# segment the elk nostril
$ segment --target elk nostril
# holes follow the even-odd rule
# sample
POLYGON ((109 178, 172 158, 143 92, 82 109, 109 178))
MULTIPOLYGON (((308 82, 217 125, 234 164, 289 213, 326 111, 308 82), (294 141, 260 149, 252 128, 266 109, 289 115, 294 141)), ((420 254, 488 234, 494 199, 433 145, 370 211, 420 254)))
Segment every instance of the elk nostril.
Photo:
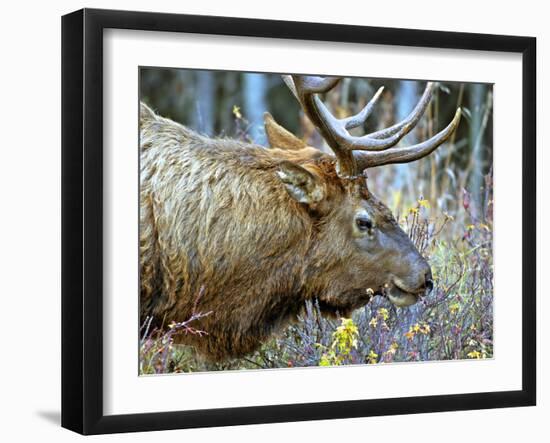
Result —
POLYGON ((425 282, 426 290, 427 295, 429 293, 433 290, 434 284, 432 279, 428 278, 427 278, 425 282))

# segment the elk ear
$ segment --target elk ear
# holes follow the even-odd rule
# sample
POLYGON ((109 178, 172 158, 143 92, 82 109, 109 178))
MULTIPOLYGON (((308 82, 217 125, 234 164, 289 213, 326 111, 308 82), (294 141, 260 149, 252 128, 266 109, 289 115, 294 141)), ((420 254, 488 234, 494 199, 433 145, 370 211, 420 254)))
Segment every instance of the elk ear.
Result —
POLYGON ((310 206, 314 206, 324 199, 325 194, 323 185, 319 178, 309 171, 301 166, 289 161, 283 161, 279 164, 279 168, 277 174, 285 186, 287 191, 292 198, 298 202, 306 204, 310 206))
POLYGON ((278 124, 269 112, 265 112, 264 115, 264 124, 267 137, 270 147, 288 150, 298 150, 307 147, 306 143, 278 124))
POLYGON ((141 102, 140 103, 140 127, 144 126, 145 124, 155 120, 157 118, 155 114, 145 103, 141 102))

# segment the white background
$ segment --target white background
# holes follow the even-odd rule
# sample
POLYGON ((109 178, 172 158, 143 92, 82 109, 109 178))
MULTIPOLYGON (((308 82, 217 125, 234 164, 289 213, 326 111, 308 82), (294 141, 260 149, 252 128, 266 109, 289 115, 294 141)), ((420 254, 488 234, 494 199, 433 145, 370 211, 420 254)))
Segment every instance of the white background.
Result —
POLYGON ((516 300, 506 295, 521 293, 521 279, 509 279, 521 265, 521 221, 510 216, 508 201, 515 201, 521 207, 521 187, 509 179, 522 161, 520 126, 513 124, 521 118, 521 56, 510 54, 349 44, 333 44, 214 36, 110 30, 104 34, 104 235, 104 342, 104 410, 105 414, 115 414, 327 401, 516 390, 521 389, 521 337, 516 300), (366 75, 379 78, 389 75, 399 78, 439 79, 494 83, 495 207, 494 215, 495 255, 495 359, 482 361, 426 362, 419 364, 367 365, 339 368, 213 372, 183 376, 137 377, 138 274, 138 221, 137 180, 138 86, 137 66, 178 66, 183 63, 192 68, 324 73, 342 75, 366 75), (339 384, 337 389, 318 389, 335 383, 339 384), (377 383, 364 383, 368 379, 377 383))
MULTIPOLYGON (((90 0, 88 2, 8 3, 2 9, 2 66, 0 70, 2 137, 0 163, 3 171, 0 175, 2 240, 1 247, 2 306, 1 415, 0 435, 8 441, 70 441, 82 438, 58 427, 60 386, 60 36, 60 15, 83 6, 236 16, 493 33, 533 35, 538 37, 538 122, 539 126, 538 147, 542 149, 542 122, 550 120, 550 113, 544 114, 542 107, 550 102, 547 90, 542 89, 542 77, 550 72, 549 61, 550 36, 543 2, 517 1, 511 9, 500 3, 487 4, 465 0, 448 8, 439 1, 392 1, 389 10, 387 3, 339 1, 337 7, 313 7, 315 3, 280 0, 276 2, 211 1, 172 3, 158 0, 153 4, 139 0, 102 2, 90 0)), ((334 441, 375 438, 388 442, 407 441, 440 442, 527 439, 542 441, 548 434, 547 417, 550 412, 550 390, 544 374, 549 368, 548 353, 544 354, 542 344, 550 340, 550 326, 542 324, 543 313, 549 303, 542 296, 550 287, 539 276, 539 407, 528 408, 298 423, 99 437, 95 440, 157 441, 161 439, 184 439, 188 441, 303 441, 334 441)), ((539 160, 539 195, 550 195, 549 180, 542 178, 542 166, 549 173, 548 156, 541 153, 539 160)), ((548 219, 550 207, 540 199, 539 221, 548 219)), ((548 245, 549 235, 539 230, 539 251, 548 245)), ((540 254, 539 273, 549 265, 547 254, 540 254)), ((511 216, 519 217, 519 207, 509 201, 511 216)))

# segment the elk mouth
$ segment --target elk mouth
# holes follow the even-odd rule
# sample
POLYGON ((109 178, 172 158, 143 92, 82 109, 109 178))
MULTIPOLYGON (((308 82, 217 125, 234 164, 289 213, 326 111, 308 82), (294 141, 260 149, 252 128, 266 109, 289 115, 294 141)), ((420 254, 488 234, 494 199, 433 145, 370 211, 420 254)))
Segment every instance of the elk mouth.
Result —
POLYGON ((405 285, 399 283, 395 281, 391 284, 387 284, 376 293, 376 295, 381 295, 388 298, 392 304, 398 307, 407 307, 412 305, 419 301, 422 296, 424 296, 426 291, 423 289, 414 291, 407 289, 405 285))

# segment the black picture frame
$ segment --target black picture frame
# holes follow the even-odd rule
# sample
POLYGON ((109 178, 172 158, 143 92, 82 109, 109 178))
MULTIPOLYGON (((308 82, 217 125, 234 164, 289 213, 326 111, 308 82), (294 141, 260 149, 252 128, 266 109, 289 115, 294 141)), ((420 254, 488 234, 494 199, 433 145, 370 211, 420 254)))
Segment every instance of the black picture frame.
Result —
POLYGON ((536 109, 536 38, 525 37, 370 27, 141 12, 83 9, 64 16, 62 20, 62 426, 83 434, 93 434, 312 420, 536 405, 536 109), (108 28, 307 40, 508 52, 521 54, 523 69, 522 127, 523 241, 521 313, 522 317, 522 390, 511 391, 298 404, 291 404, 107 416, 103 412, 103 297, 103 147, 103 30, 108 28))

